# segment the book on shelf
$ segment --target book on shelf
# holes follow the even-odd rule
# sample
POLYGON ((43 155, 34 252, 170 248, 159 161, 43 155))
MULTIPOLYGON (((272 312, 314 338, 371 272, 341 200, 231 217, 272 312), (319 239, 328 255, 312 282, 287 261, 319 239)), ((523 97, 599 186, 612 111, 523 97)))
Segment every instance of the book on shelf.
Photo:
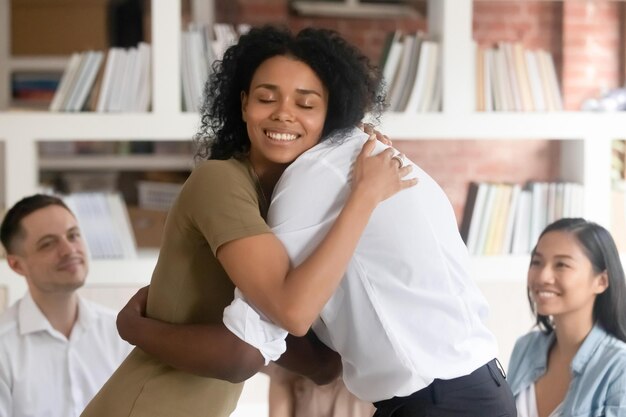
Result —
POLYGON ((402 51, 399 62, 399 66, 393 82, 389 91, 389 109, 392 111, 400 111, 405 107, 408 100, 406 87, 415 77, 419 51, 421 40, 417 35, 406 35, 403 42, 402 51))
POLYGON ((494 184, 490 184, 487 188, 486 198, 482 213, 474 213, 481 218, 479 222, 480 227, 477 232, 477 240, 473 254, 484 254, 488 234, 495 209, 495 204, 497 197, 497 188, 494 184))
POLYGON ((510 209, 510 203, 512 191, 512 185, 508 184, 496 184, 496 198, 494 201, 494 209, 484 248, 484 254, 489 255, 494 255, 503 254, 505 245, 503 241, 504 235, 504 231, 507 227, 506 223, 510 209))
POLYGON ((81 62, 81 53, 73 53, 70 58, 61 78, 59 85, 51 102, 49 108, 50 111, 61 111, 63 102, 69 93, 71 88, 71 84, 73 84, 73 80, 76 76, 81 62))
POLYGON ((391 32, 387 32, 379 60, 378 65, 379 68, 384 68, 390 52, 392 46, 394 42, 395 37, 401 32, 398 31, 391 32))
POLYGON ((85 105, 89 94, 95 82, 104 54, 99 51, 87 51, 83 57, 84 65, 81 65, 81 72, 77 78, 76 83, 64 107, 64 111, 80 111, 85 105))
POLYGON ((538 56, 534 51, 526 50, 524 53, 526 59, 529 81, 533 102, 533 106, 536 111, 543 111, 547 110, 545 94, 543 89, 539 67, 538 56))
POLYGON ((380 63, 383 70, 383 81, 388 94, 391 91, 399 64, 403 49, 403 43, 402 32, 398 31, 394 31, 391 39, 388 53, 385 54, 384 61, 380 63))
POLYGON ((383 78, 387 91, 389 106, 391 111, 412 113, 436 111, 440 109, 441 95, 441 83, 439 49, 438 43, 426 37, 423 33, 409 34, 404 35, 397 31, 387 36, 387 41, 381 62, 383 69, 383 78))
POLYGON ((54 96, 55 92, 59 85, 61 76, 61 72, 45 71, 16 71, 11 74, 11 108, 16 108, 28 110, 39 109, 47 109, 54 96))
POLYGON ((485 111, 486 107, 485 98, 485 88, 484 84, 485 78, 485 71, 484 48, 475 42, 473 42, 474 51, 475 55, 476 69, 475 73, 476 99, 476 111, 485 111))
POLYGON ((563 101, 552 55, 545 50, 526 50, 520 42, 498 42, 496 47, 477 46, 476 51, 476 108, 480 111, 559 111, 563 109, 563 101))
POLYGON ((521 101, 521 110, 528 112, 535 110, 527 65, 524 48, 520 41, 512 44, 513 54, 514 68, 518 78, 517 79, 521 101))
POLYGON ((65 69, 60 82, 49 107, 49 111, 61 111, 76 112, 85 110, 100 112, 144 112, 149 110, 151 93, 151 45, 142 42, 135 47, 125 49, 115 47, 111 48, 105 53, 101 51, 90 51, 73 53, 65 69))
POLYGON ((462 221, 461 231, 461 235, 467 246, 470 253, 476 253, 477 250, 482 219, 488 195, 489 187, 487 183, 480 183, 472 182, 470 184, 462 221))
POLYGON ((181 62, 182 94, 183 106, 186 111, 197 112, 202 104, 205 85, 212 70, 212 64, 217 60, 221 60, 225 50, 237 41, 239 36, 249 30, 250 26, 243 24, 236 26, 223 23, 217 23, 212 26, 191 24, 183 32, 181 38, 181 62))
POLYGON ((513 219, 513 230, 511 238, 511 243, 509 249, 511 254, 527 254, 534 243, 530 239, 530 223, 532 207, 532 195, 530 191, 525 189, 520 191, 517 205, 513 219))
POLYGON ((62 198, 76 216, 92 259, 123 259, 136 257, 136 248, 132 229, 125 204, 119 193, 86 192, 70 194, 62 198))
POLYGON ((471 255, 495 255, 528 253, 536 241, 541 231, 550 223, 562 217, 580 217, 583 212, 583 188, 579 184, 564 182, 530 182, 523 188, 520 184, 473 182, 469 186, 468 194, 460 231, 471 255))

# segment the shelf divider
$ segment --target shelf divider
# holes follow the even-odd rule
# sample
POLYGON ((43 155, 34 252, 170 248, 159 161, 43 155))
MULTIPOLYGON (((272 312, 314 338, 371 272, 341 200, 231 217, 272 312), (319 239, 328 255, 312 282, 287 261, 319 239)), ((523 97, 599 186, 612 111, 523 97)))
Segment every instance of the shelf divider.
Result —
POLYGON ((475 82, 474 71, 475 73, 474 62, 475 50, 472 31, 472 22, 473 4, 472 0, 428 0, 428 31, 430 36, 439 41, 440 49, 441 64, 440 68, 442 79, 442 112, 452 115, 472 113, 475 109, 475 92, 473 87, 475 82))
POLYGON ((181 32, 181 0, 152 0, 152 53, 153 57, 152 74, 152 110, 154 114, 165 115, 181 113, 181 85, 180 54, 181 32))

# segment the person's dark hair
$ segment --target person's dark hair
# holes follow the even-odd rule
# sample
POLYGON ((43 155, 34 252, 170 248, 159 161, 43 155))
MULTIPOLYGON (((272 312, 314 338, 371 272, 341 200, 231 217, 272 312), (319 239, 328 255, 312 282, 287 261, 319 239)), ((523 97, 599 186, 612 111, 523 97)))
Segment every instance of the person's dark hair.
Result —
POLYGON ((241 110, 241 91, 249 92, 250 83, 257 68, 266 60, 275 56, 290 56, 308 65, 320 79, 329 93, 328 110, 322 133, 322 139, 332 132, 353 127, 361 122, 366 112, 370 112, 373 118, 378 119, 384 107, 384 96, 380 81, 380 73, 359 50, 348 43, 336 32, 324 29, 307 28, 294 35, 287 29, 269 26, 252 29, 241 37, 237 43, 226 50, 222 60, 215 62, 204 92, 204 101, 201 111, 201 127, 195 138, 198 144, 196 159, 225 159, 247 155, 250 144, 241 110))
MULTIPOLYGON (((578 242, 591 263, 595 273, 606 271, 608 278, 608 288, 596 297, 593 309, 593 320, 609 333, 626 343, 626 284, 624 272, 616 245, 611 235, 604 227, 581 218, 563 218, 552 223, 543 230, 539 238, 550 232, 559 231, 571 234, 578 242)), ((550 317, 537 314, 529 291, 528 296, 532 311, 536 318, 536 324, 546 333, 553 332, 553 326, 550 317)), ((531 254, 535 255, 536 245, 531 254)))
POLYGON ((61 199, 50 195, 37 194, 23 198, 8 210, 0 226, 0 241, 8 254, 13 254, 16 250, 16 240, 23 235, 24 231, 21 226, 21 222, 23 218, 36 211, 49 206, 55 205, 63 207, 71 213, 71 211, 61 199))

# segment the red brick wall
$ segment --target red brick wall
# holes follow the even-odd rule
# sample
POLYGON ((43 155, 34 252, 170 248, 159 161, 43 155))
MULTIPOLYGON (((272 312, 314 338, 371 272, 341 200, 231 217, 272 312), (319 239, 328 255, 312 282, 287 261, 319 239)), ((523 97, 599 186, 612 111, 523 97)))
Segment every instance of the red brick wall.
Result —
POLYGON ((620 20, 622 6, 620 2, 611 2, 605 0, 589 2, 563 2, 563 49, 562 84, 565 108, 569 110, 578 110, 586 98, 598 96, 604 90, 617 87, 620 83, 621 76, 620 71, 620 20))
POLYGON ((474 3, 473 14, 473 26, 474 38, 480 45, 491 46, 499 41, 520 42, 526 47, 532 49, 543 49, 552 53, 555 60, 556 67, 560 69, 561 57, 561 49, 562 3, 550 1, 481 1, 474 3))
POLYGON ((436 140, 406 141, 396 140, 393 145, 416 163, 438 182, 445 191, 453 206, 460 224, 467 193, 467 189, 470 181, 497 181, 523 183, 529 180, 549 181, 557 179, 559 168, 559 141, 535 140, 508 140, 504 141, 486 140, 436 140))
MULTIPOLYGON (((546 49, 553 54, 560 80, 563 75, 563 88, 567 108, 578 108, 584 93, 589 94, 599 84, 592 80, 584 85, 578 75, 578 67, 593 64, 602 83, 612 87, 618 79, 617 46, 620 6, 606 0, 565 2, 520 0, 516 1, 475 1, 473 20, 474 37, 478 43, 488 45, 498 41, 521 41, 526 47, 546 49), (592 35, 599 48, 580 53, 579 39, 592 35), (593 20, 590 20, 587 4, 594 4, 593 20)), ((403 141, 399 138, 393 138, 398 148, 421 166, 442 185, 453 205, 460 223, 469 181, 506 181, 524 183, 529 180, 558 180, 559 160, 559 141, 432 141, 403 141)), ((374 62, 378 61, 383 40, 387 32, 397 29, 408 31, 425 30, 427 22, 423 19, 338 19, 299 17, 288 14, 287 0, 217 0, 218 10, 220 3, 237 4, 237 18, 224 20, 233 23, 247 22, 252 24, 285 23, 295 30, 308 26, 326 27, 337 30, 350 41, 360 47, 374 62)))
POLYGON ((409 32, 420 30, 426 30, 426 22, 425 18, 401 19, 361 19, 310 17, 301 17, 289 13, 287 0, 216 0, 216 14, 217 20, 232 23, 247 23, 252 25, 273 24, 285 24, 295 31, 309 26, 326 28, 335 30, 342 34, 347 40, 356 45, 374 62, 378 62, 386 34, 397 29, 409 32))

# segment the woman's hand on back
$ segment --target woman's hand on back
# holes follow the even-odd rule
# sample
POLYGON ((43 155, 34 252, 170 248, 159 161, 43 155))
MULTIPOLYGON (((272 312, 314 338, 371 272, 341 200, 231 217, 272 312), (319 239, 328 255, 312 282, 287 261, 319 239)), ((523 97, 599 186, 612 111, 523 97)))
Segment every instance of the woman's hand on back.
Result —
POLYGON ((386 145, 392 146, 392 142, 390 138, 386 135, 379 131, 380 130, 375 129, 373 125, 369 123, 360 123, 358 127, 365 133, 367 133, 370 137, 374 135, 377 140, 386 145))
POLYGON ((412 165, 404 165, 402 155, 398 154, 393 148, 388 148, 376 155, 371 155, 376 145, 375 135, 372 135, 365 143, 356 161, 352 175, 352 191, 355 195, 365 199, 375 205, 404 189, 414 186, 419 182, 417 178, 404 179, 413 169, 412 165))
POLYGON ((122 308, 118 314, 116 324, 120 337, 129 343, 135 345, 136 341, 132 337, 137 334, 138 322, 145 317, 149 286, 142 287, 137 293, 131 297, 127 304, 122 308))

